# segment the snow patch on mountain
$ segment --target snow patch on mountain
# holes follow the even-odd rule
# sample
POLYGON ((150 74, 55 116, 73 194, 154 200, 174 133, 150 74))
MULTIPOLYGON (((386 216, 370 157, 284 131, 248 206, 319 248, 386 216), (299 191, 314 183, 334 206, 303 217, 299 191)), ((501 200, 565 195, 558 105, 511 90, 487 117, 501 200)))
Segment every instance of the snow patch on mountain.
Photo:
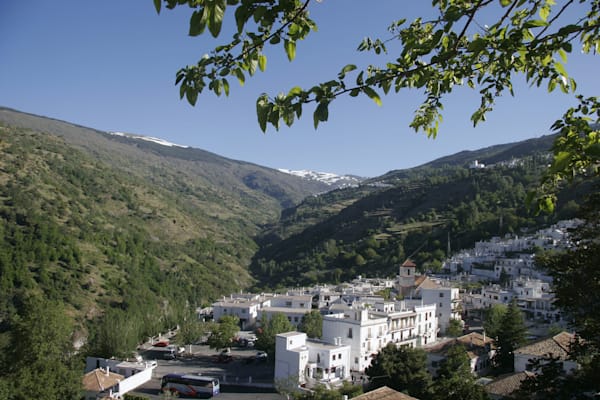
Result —
POLYGON ((338 175, 333 173, 312 171, 310 170, 300 170, 278 169, 281 172, 301 177, 305 179, 324 183, 334 188, 338 188, 358 186, 365 178, 352 175, 338 175))
POLYGON ((112 135, 126 137, 128 138, 144 140, 166 146, 171 147, 189 148, 189 146, 181 145, 166 141, 166 140, 158 138, 146 136, 120 132, 107 132, 112 135))

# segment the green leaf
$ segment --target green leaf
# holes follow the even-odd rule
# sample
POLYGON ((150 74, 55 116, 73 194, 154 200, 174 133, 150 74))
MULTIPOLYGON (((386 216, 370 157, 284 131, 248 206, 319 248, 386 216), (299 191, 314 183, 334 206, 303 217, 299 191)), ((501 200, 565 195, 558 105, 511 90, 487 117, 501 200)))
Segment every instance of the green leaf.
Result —
POLYGON ((550 169, 552 173, 557 173, 566 171, 568 169, 572 156, 570 152, 563 151, 555 155, 554 160, 552 164, 550 169))
POLYGON ((258 58, 258 63, 259 69, 263 72, 265 71, 267 63, 267 58, 264 54, 260 54, 258 58))
POLYGON ((229 82, 224 78, 223 77, 222 82, 224 91, 226 96, 229 96, 230 88, 229 82))
POLYGON ((267 122, 269 117, 269 108, 268 98, 266 94, 262 94, 257 100, 256 106, 258 122, 261 129, 264 134, 266 131, 267 122))
POLYGON ((547 5, 540 8, 539 15, 541 19, 541 20, 546 21, 550 13, 551 8, 547 5))
POLYGON ((240 6, 236 9, 235 14, 236 25, 237 27, 238 33, 241 33, 246 22, 249 16, 247 7, 242 6, 240 6))
POLYGON ((526 21, 523 25, 523 27, 527 29, 532 28, 546 26, 548 25, 548 22, 541 20, 528 20, 530 21, 526 21))
POLYGON ((379 106, 383 105, 382 104, 382 102, 377 92, 370 87, 367 86, 362 88, 363 93, 364 93, 370 98, 379 106))
POLYGON ((209 10, 208 19, 208 27, 213 37, 218 37, 221 30, 222 23, 226 7, 226 0, 216 0, 210 3, 204 7, 209 10))
POLYGON ((484 39, 480 37, 474 40, 468 44, 467 49, 469 51, 475 54, 479 53, 485 48, 487 43, 485 39, 484 39))
POLYGON ((354 70, 357 68, 356 65, 352 64, 347 64, 349 65, 344 66, 338 75, 339 78, 342 79, 345 77, 345 74, 354 70))
POLYGON ((561 63, 555 61, 554 66, 555 69, 561 76, 568 77, 568 75, 564 67, 561 63))
POLYGON ((245 76, 241 68, 237 68, 233 70, 233 74, 237 77, 240 84, 240 86, 244 86, 245 82, 245 76))
POLYGON ((313 115, 314 128, 317 129, 319 122, 322 121, 324 122, 328 120, 328 106, 329 102, 327 101, 323 101, 318 104, 313 115))
POLYGON ((284 47, 289 61, 293 61, 295 59, 296 53, 296 43, 292 41, 288 40, 284 40, 284 47))
POLYGON ((203 17, 203 13, 198 11, 194 11, 190 19, 190 23, 189 36, 197 36, 202 34, 203 33, 206 26, 205 21, 203 17))
POLYGON ((154 5, 157 13, 160 14, 161 8, 161 6, 162 0, 154 0, 154 5))
POLYGON ((296 96, 302 93, 303 91, 301 87, 297 86, 295 86, 288 92, 288 96, 296 96))
POLYGON ((195 90, 191 88, 187 88, 187 89, 185 92, 186 98, 189 103, 193 106, 195 105, 198 97, 198 92, 195 90))

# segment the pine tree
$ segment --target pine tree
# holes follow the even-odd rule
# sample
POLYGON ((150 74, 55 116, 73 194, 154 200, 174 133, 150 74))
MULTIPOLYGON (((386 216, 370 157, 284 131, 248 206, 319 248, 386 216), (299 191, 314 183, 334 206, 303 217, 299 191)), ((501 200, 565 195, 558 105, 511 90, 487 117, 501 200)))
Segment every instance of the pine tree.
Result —
POLYGON ((496 366, 499 372, 510 372, 514 371, 514 350, 525 343, 525 339, 526 329, 521 311, 518 307, 514 298, 509 305, 501 321, 497 334, 497 350, 495 358, 496 366))
POLYGON ((480 400, 488 398, 482 387, 475 382, 475 378, 471 370, 470 361, 465 348, 461 345, 455 345, 450 348, 447 353, 446 358, 438 371, 438 376, 435 380, 433 389, 434 393, 434 399, 445 400, 480 400))

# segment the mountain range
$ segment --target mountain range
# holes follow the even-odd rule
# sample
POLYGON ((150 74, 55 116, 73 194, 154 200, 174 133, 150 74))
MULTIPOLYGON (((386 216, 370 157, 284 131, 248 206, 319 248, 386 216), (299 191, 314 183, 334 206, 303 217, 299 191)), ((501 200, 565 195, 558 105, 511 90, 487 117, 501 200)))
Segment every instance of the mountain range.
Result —
MULTIPOLYGON (((524 195, 538 180, 546 165, 552 140, 551 136, 452 155, 415 168, 394 171, 368 179, 305 171, 277 170, 136 134, 107 132, 0 107, 0 265, 2 269, 0 321, 8 316, 25 287, 70 305, 70 314, 80 320, 92 320, 109 309, 144 310, 148 307, 167 315, 183 304, 202 306, 227 293, 248 288, 269 288, 338 280, 358 274, 384 275, 393 274, 398 263, 410 255, 424 267, 435 268, 446 253, 446 236, 454 246, 466 246, 479 238, 548 223, 551 218, 530 216, 524 206, 524 195), (467 165, 475 159, 494 167, 471 171, 467 165)), ((578 193, 574 190, 562 202, 563 216, 571 212, 578 193)))

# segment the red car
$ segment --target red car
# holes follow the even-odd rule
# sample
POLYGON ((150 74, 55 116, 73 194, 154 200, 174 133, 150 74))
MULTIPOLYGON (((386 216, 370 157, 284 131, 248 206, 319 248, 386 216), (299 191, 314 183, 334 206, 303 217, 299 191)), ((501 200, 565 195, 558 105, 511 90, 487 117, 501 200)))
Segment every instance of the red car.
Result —
POLYGON ((152 345, 155 347, 167 347, 169 344, 169 342, 167 341, 159 341, 152 345))

